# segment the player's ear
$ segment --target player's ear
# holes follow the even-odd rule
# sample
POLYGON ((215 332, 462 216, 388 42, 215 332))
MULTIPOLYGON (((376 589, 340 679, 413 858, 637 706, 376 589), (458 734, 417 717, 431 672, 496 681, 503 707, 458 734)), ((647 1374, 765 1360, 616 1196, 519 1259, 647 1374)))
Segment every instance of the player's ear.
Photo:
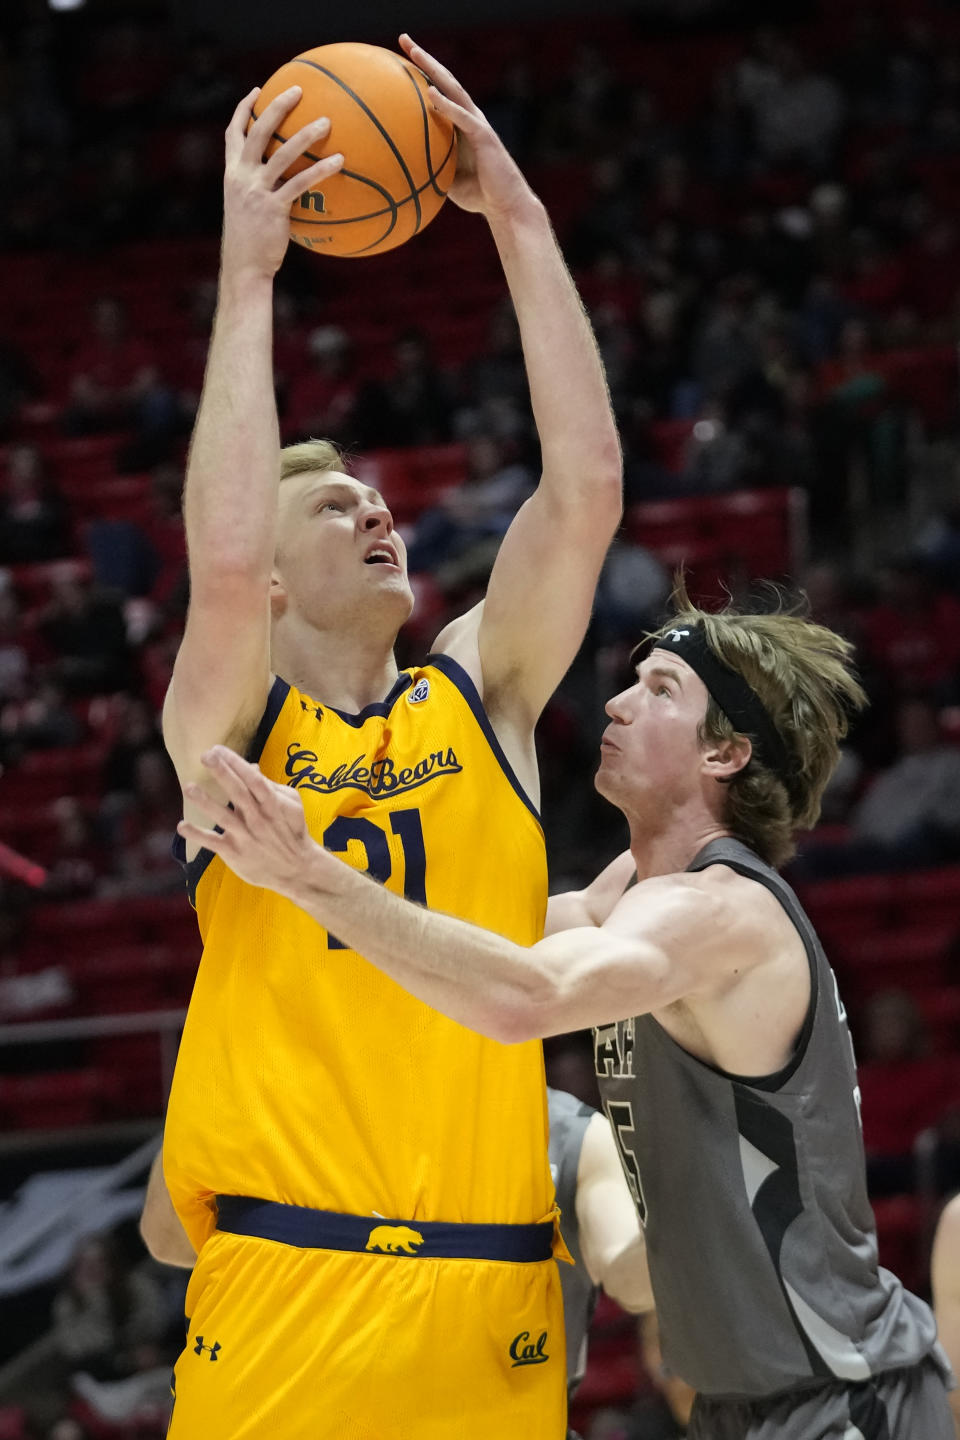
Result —
POLYGON ((286 610, 288 597, 287 591, 284 583, 275 569, 271 574, 269 594, 271 613, 271 618, 275 620, 280 618, 286 610))
POLYGON ((732 738, 724 738, 709 742, 702 752, 702 769, 710 778, 726 782, 733 779, 748 763, 752 754, 752 743, 746 736, 737 736, 732 738))

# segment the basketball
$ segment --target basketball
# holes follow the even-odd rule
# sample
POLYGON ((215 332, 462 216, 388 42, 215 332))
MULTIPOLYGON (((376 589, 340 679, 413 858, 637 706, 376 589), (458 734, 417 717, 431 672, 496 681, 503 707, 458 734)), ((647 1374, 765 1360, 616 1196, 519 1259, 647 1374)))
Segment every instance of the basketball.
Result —
POLYGON ((301 99, 285 118, 264 153, 267 157, 305 125, 325 115, 331 120, 330 132, 319 148, 308 151, 288 170, 288 176, 307 167, 326 153, 342 152, 343 170, 297 199, 291 208, 291 238, 312 251, 346 257, 374 255, 399 246, 423 229, 438 214, 457 168, 456 129, 432 107, 425 76, 402 55, 378 46, 348 42, 331 44, 303 52, 277 70, 264 85, 254 104, 254 119, 278 95, 296 83, 302 90, 301 99))

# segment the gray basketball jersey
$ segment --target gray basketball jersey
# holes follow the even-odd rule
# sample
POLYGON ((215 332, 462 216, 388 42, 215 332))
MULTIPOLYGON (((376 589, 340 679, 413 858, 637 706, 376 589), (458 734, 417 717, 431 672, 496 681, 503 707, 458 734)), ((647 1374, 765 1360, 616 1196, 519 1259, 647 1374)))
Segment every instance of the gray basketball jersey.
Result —
POLYGON ((779 900, 803 941, 811 970, 811 1001, 795 1053, 781 1072, 762 1078, 730 1075, 692 1057, 649 1014, 596 1029, 594 1057, 604 1103, 644 1227, 665 1363, 705 1395, 751 1398, 825 1381, 861 1381, 892 1368, 913 1365, 936 1345, 932 1311, 878 1264, 874 1221, 867 1195, 853 1048, 836 982, 812 926, 787 883, 743 844, 726 838, 708 844, 687 868, 695 872, 720 862, 765 886, 779 900))
POLYGON ((562 1235, 576 1264, 559 1263, 565 1323, 568 1384, 568 1394, 571 1398, 586 1371, 588 1333, 598 1294, 584 1263, 580 1246, 576 1207, 577 1176, 584 1134, 596 1111, 566 1092, 548 1088, 549 1136, 549 1159, 561 1215, 562 1235))

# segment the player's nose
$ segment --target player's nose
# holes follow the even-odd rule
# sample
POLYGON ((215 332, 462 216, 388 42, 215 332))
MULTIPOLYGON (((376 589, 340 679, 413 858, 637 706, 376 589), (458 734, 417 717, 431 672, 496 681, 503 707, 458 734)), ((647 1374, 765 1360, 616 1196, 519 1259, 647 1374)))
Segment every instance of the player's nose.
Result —
POLYGON ((388 535, 392 532, 393 528, 392 514, 384 503, 368 503, 360 513, 359 521, 361 529, 366 533, 373 533, 379 530, 388 535))
POLYGON ((629 689, 620 692, 606 702, 604 709, 609 718, 618 723, 627 723, 629 716, 627 704, 627 698, 630 693, 629 689))

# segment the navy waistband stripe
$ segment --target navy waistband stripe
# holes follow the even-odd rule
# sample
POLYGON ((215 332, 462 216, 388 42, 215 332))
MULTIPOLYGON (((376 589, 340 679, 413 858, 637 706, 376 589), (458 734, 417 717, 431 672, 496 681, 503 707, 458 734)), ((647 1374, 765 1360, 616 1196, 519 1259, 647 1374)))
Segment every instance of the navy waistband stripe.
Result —
POLYGON ((326 1211, 245 1197, 217 1195, 218 1229, 229 1233, 267 1239, 297 1247, 388 1254, 411 1257, 477 1259, 516 1262, 537 1262, 551 1259, 554 1229, 552 1221, 530 1224, 481 1224, 391 1220, 326 1211))

